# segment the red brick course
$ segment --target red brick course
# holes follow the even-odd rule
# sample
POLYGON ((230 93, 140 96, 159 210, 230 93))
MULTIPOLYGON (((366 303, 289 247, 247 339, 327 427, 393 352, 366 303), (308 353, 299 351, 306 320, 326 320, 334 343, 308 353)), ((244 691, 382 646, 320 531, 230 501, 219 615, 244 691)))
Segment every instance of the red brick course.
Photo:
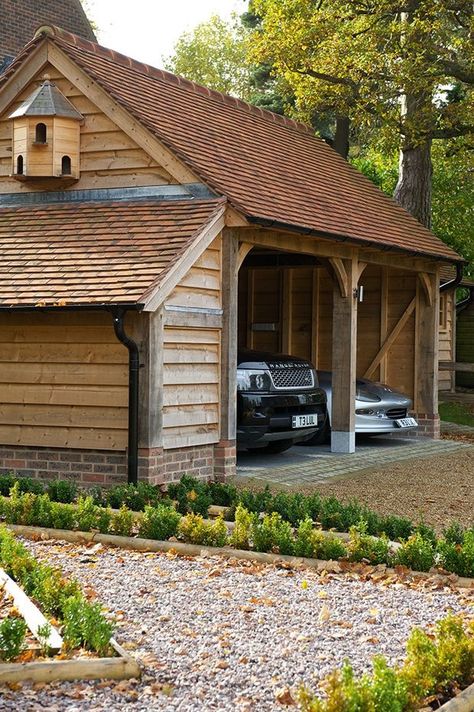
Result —
MULTIPOLYGON (((58 479, 73 480, 85 487, 95 485, 107 486, 127 482, 127 458, 125 452, 94 450, 76 450, 52 448, 9 446, 0 446, 0 475, 14 472, 17 476, 30 477, 46 481, 58 479)), ((235 472, 235 443, 220 443, 215 446, 211 444, 178 449, 165 450, 161 448, 139 449, 138 472, 139 480, 157 484, 164 484, 179 480, 182 475, 187 474, 203 480, 216 479, 224 479, 235 472)))
POLYGON ((86 16, 80 0, 0 0, 0 62, 5 55, 15 56, 32 37, 40 25, 57 25, 90 40, 95 40, 94 33, 86 16))

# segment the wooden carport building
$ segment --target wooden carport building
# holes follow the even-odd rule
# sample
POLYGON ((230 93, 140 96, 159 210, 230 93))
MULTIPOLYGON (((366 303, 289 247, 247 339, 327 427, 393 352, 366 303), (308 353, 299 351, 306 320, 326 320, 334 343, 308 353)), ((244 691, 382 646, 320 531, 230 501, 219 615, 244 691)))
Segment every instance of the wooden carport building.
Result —
POLYGON ((442 263, 461 263, 461 258, 376 188, 303 125, 142 64, 59 29, 43 27, 0 80, 0 468, 43 478, 65 476, 87 482, 107 483, 137 476, 157 483, 177 478, 185 472, 202 477, 226 477, 235 469, 235 378, 237 343, 310 357, 318 367, 333 370, 332 448, 339 452, 353 452, 355 376, 365 374, 411 394, 421 433, 435 438, 439 431, 437 408, 439 270, 442 263), (52 83, 77 123, 72 127, 25 111, 35 92, 52 83))

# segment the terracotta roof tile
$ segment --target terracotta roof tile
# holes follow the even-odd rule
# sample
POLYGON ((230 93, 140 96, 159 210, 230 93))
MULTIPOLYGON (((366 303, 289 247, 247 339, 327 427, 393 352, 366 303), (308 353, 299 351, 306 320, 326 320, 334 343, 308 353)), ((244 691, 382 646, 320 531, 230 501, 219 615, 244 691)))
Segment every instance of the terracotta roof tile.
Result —
POLYGON ((188 80, 148 66, 56 28, 52 40, 137 119, 150 130, 210 186, 226 196, 235 207, 252 219, 293 226, 302 230, 375 245, 384 249, 400 249, 453 261, 462 259, 458 255, 345 161, 323 141, 315 137, 309 127, 233 98, 199 86, 188 80))
POLYGON ((203 229, 223 207, 222 199, 215 200, 143 201, 116 201, 100 203, 74 203, 0 208, 0 307, 16 305, 30 306, 45 302, 49 305, 64 299, 69 304, 100 304, 141 303, 144 295, 157 285, 170 268, 181 256, 203 229))

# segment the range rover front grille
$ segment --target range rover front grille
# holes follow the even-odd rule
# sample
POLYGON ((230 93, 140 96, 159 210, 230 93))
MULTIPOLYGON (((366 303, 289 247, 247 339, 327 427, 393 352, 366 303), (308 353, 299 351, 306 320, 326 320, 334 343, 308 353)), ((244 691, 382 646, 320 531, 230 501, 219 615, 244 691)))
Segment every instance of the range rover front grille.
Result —
POLYGON ((271 368, 270 373, 275 389, 281 389, 310 388, 314 386, 314 378, 312 368, 298 368, 272 369, 271 368))
POLYGON ((405 408, 400 407, 398 408, 393 408, 386 411, 386 414, 388 418, 393 419, 398 419, 405 418, 407 415, 407 409, 405 408))

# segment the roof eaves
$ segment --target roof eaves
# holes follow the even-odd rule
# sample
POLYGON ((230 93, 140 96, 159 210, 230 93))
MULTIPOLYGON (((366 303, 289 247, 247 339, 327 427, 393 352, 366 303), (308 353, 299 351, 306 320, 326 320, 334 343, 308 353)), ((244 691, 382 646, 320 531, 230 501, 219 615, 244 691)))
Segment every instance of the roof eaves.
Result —
POLYGON ((31 311, 40 312, 75 311, 79 310, 83 311, 87 310, 92 311, 108 311, 120 308, 124 310, 142 311, 145 305, 141 302, 103 302, 99 303, 89 302, 80 302, 82 303, 54 305, 28 304, 20 304, 0 305, 0 312, 9 312, 13 311, 18 312, 31 311))
POLYGON ((290 223, 286 223, 268 218, 246 214, 248 221, 268 228, 275 228, 306 235, 324 238, 329 241, 345 242, 356 245, 374 248, 382 252, 393 252, 410 256, 417 256, 450 263, 456 263, 469 264, 466 260, 460 256, 456 257, 451 257, 429 252, 412 250, 394 245, 389 245, 383 244, 378 241, 335 233, 319 231, 306 227, 290 223))

